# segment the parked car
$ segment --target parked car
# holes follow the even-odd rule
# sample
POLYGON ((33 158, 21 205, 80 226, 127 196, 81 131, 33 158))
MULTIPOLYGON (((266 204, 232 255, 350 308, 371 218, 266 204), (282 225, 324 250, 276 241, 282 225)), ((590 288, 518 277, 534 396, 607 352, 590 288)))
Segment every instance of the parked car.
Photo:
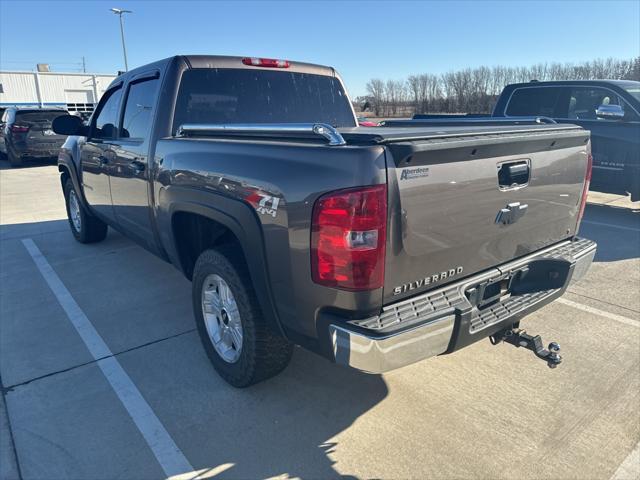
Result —
POLYGON ((378 124, 380 123, 371 121, 366 117, 357 117, 357 119, 359 126, 368 127, 376 127, 380 125, 378 124))
POLYGON ((56 158, 60 149, 67 136, 56 134, 52 128, 52 122, 56 117, 67 114, 67 110, 59 109, 41 109, 9 107, 5 110, 0 120, 0 153, 6 155, 12 167, 20 166, 26 158, 56 158))
MULTIPOLYGON (((192 282, 192 301, 198 332, 214 368, 233 386, 244 387, 279 373, 289 361, 295 343, 336 362, 369 372, 383 372, 439 354, 452 352, 483 338, 513 331, 525 315, 556 299, 589 268, 597 247, 594 242, 576 237, 586 200, 590 170, 589 133, 578 126, 549 124, 422 128, 360 128, 340 78, 332 68, 282 60, 209 56, 175 56, 119 75, 104 93, 88 126, 72 115, 55 119, 54 130, 70 136, 58 159, 71 232, 80 243, 103 241, 110 225, 176 267, 192 282)), ((559 362, 555 346, 546 353, 559 362)))
MULTIPOLYGON (((531 82, 507 85, 502 92, 493 111, 492 118, 547 117, 559 123, 567 123, 579 125, 591 132, 593 156, 593 168, 592 189, 614 193, 630 193, 633 201, 640 200, 640 82, 632 81, 609 80, 531 82)), ((487 120, 485 115, 448 116, 448 120, 461 119, 480 121, 487 120)), ((428 120, 443 119, 442 115, 415 115, 416 120, 428 120)))

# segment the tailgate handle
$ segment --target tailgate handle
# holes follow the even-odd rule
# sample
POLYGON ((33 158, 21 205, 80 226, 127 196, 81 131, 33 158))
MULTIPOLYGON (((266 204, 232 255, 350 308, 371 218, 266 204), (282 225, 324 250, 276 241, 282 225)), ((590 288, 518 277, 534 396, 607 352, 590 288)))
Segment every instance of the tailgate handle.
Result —
POLYGON ((498 176, 499 186, 501 190, 516 188, 525 186, 529 183, 530 175, 529 161, 520 161, 510 162, 499 165, 498 176))

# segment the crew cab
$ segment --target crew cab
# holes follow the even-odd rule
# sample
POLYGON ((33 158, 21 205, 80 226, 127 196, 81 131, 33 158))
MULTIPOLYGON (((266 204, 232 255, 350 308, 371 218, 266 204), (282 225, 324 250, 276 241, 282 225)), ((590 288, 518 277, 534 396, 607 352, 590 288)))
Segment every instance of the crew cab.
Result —
POLYGON ((444 127, 359 127, 341 79, 333 68, 275 59, 180 55, 131 70, 115 79, 101 99, 88 125, 69 115, 54 120, 55 132, 70 135, 58 158, 71 232, 83 244, 103 240, 110 226, 177 267, 192 283, 192 300, 196 324, 205 349, 215 369, 228 383, 241 388, 275 375, 287 366, 295 343, 341 364, 377 374, 436 355, 452 352, 481 339, 516 328, 522 317, 561 296, 569 284, 582 277, 594 258, 596 243, 576 236, 587 197, 590 163, 589 133, 578 126, 535 123, 444 127))

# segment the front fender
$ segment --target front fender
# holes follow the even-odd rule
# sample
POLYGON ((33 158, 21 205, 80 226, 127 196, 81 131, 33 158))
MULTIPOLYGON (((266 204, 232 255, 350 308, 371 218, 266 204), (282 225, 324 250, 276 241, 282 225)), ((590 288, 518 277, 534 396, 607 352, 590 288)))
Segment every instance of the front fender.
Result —
MULTIPOLYGON (((72 153, 64 148, 59 152, 57 163, 59 172, 63 173, 66 171, 72 181, 75 190, 81 202, 86 209, 90 211, 90 208, 85 198, 83 189, 81 187, 81 183, 78 170, 74 161, 72 153)), ((62 175, 60 179, 62 188, 64 189, 64 175, 62 175)))

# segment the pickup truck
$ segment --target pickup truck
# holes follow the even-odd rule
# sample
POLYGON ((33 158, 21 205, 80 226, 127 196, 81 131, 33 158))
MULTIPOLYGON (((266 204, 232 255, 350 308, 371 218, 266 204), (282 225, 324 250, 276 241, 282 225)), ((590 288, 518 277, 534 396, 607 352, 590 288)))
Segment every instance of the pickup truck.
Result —
POLYGON ((536 81, 507 85, 499 97, 490 118, 485 115, 414 115, 415 120, 438 122, 463 120, 480 121, 504 118, 511 119, 535 116, 551 118, 558 123, 566 123, 578 125, 590 131, 593 151, 593 175, 591 186, 594 190, 615 193, 630 193, 632 201, 640 200, 640 82, 617 80, 595 80, 567 81, 536 81))
POLYGON ((583 276, 595 256, 596 243, 576 236, 585 204, 590 172, 589 132, 574 125, 541 124, 431 128, 359 127, 341 79, 332 68, 284 60, 212 56, 176 56, 123 73, 108 88, 87 125, 75 116, 61 116, 52 123, 56 133, 70 135, 58 158, 71 231, 80 243, 103 241, 109 225, 176 267, 192 282, 192 301, 196 324, 205 349, 216 371, 231 385, 242 388, 275 375, 287 366, 295 343, 335 362, 378 374, 439 354, 450 353, 485 337, 496 338, 517 328, 522 317, 561 296, 569 284, 583 276))

